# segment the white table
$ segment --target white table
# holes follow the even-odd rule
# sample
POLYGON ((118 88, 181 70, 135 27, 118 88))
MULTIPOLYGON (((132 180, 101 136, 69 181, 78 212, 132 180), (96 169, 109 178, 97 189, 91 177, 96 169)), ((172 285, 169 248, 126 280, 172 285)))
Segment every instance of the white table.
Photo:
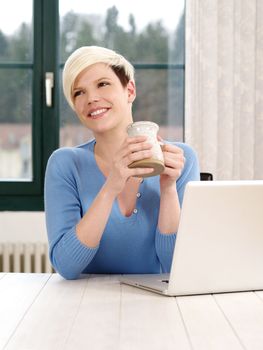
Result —
POLYGON ((100 349, 109 349, 118 350, 129 349, 174 350, 195 349, 208 350, 263 349, 263 292, 253 292, 183 297, 167 297, 120 284, 117 276, 90 276, 74 281, 66 281, 56 274, 24 274, 0 273, 0 349, 30 350, 87 349, 95 350, 100 349))

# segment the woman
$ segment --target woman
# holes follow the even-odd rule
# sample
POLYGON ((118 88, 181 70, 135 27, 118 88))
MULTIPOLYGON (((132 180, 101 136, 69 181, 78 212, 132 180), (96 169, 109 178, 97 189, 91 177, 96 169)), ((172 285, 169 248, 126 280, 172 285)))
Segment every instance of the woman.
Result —
POLYGON ((191 180, 199 180, 199 171, 197 157, 193 150, 185 144, 164 142, 163 151, 166 169, 160 176, 150 177, 143 180, 143 175, 150 173, 153 169, 141 168, 128 168, 129 164, 136 160, 140 160, 151 156, 151 145, 147 143, 145 136, 127 137, 127 127, 132 121, 132 105, 136 95, 133 66, 122 56, 111 50, 101 47, 89 46, 77 49, 66 61, 63 73, 63 88, 66 99, 82 123, 93 132, 94 139, 77 147, 59 149, 52 154, 47 165, 45 184, 45 209, 51 261, 57 272, 67 279, 77 279, 81 273, 152 273, 169 272, 179 221, 181 204, 186 183, 191 180))

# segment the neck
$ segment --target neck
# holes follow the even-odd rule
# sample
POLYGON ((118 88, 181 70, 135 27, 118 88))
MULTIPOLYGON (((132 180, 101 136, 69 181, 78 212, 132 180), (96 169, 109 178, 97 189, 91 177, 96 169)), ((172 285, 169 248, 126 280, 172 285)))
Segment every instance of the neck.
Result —
POLYGON ((96 142, 95 149, 95 156, 105 163, 110 164, 117 151, 119 151, 120 148, 124 141, 127 136, 126 127, 125 128, 108 132, 108 133, 99 134, 95 135, 96 142))
POLYGON ((99 137, 96 137, 95 154, 95 156, 107 163, 110 163, 113 158, 115 154, 120 148, 125 138, 125 134, 123 137, 119 137, 118 139, 112 138, 107 138, 107 140, 104 136, 102 141, 99 137))

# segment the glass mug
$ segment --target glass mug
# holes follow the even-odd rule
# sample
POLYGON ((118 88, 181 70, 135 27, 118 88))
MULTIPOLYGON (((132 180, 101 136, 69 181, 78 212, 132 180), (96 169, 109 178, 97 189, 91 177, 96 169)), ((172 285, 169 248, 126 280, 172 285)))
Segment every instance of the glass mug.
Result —
POLYGON ((151 150, 153 153, 151 158, 144 159, 132 162, 129 166, 129 168, 153 168, 153 172, 144 175, 140 175, 140 177, 149 177, 159 175, 165 170, 163 153, 161 148, 161 144, 159 142, 157 138, 157 133, 160 127, 156 123, 148 121, 138 121, 140 122, 135 122, 131 124, 127 127, 127 132, 129 136, 135 136, 142 135, 147 136, 146 142, 153 144, 151 150))

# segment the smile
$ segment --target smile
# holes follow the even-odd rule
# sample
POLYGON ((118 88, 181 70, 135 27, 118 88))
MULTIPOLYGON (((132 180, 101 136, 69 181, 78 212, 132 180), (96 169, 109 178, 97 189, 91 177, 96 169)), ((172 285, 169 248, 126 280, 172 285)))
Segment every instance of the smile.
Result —
POLYGON ((88 116, 95 119, 96 118, 100 117, 106 112, 107 112, 108 109, 106 108, 101 108, 103 109, 99 109, 90 113, 89 114, 88 116))

